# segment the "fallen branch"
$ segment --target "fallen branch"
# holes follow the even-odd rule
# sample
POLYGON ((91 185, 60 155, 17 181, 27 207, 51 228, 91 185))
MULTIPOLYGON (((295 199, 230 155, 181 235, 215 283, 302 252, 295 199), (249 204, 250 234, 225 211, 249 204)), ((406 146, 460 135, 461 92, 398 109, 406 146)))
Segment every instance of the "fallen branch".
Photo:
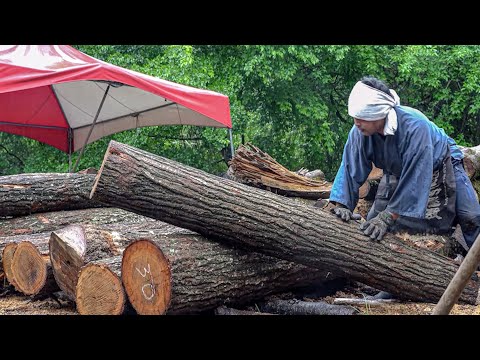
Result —
POLYGON ((295 299, 289 300, 284 300, 276 299, 274 300, 270 300, 260 305, 261 311, 271 312, 284 315, 353 315, 359 312, 358 310, 352 307, 339 305, 334 305, 321 301, 306 302, 295 299))

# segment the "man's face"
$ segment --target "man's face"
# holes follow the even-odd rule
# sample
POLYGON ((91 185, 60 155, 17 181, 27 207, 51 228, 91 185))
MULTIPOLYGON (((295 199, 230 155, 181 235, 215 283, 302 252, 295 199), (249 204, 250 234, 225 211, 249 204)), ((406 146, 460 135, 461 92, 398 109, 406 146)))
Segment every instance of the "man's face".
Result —
POLYGON ((354 119, 354 123, 355 125, 364 136, 370 136, 378 132, 378 133, 383 134, 384 125, 385 123, 385 119, 378 120, 372 121, 368 121, 355 118, 354 119))

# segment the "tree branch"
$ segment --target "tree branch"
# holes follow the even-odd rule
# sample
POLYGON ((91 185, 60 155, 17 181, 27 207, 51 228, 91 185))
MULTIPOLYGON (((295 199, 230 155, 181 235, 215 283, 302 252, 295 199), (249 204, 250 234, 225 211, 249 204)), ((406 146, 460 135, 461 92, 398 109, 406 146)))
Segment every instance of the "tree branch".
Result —
POLYGON ((6 153, 12 157, 14 157, 19 163, 20 164, 23 166, 24 166, 24 164, 23 160, 22 160, 17 156, 9 151, 4 145, 0 144, 0 148, 2 148, 6 153))

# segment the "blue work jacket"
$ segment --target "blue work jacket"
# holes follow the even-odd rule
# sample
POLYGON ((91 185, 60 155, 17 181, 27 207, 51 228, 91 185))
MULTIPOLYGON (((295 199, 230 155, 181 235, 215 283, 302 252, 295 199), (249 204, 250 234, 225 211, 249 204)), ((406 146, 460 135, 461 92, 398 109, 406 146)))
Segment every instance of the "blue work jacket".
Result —
POLYGON ((386 209, 399 215, 417 218, 424 218, 427 206, 433 171, 440 166, 447 153, 447 146, 453 159, 463 159, 463 154, 454 141, 445 132, 418 110, 405 106, 394 106, 397 116, 397 129, 393 135, 383 136, 377 133, 370 136, 364 136, 354 125, 350 131, 345 145, 341 164, 334 181, 331 192, 330 200, 343 204, 353 211, 358 201, 358 192, 360 187, 366 180, 372 168, 372 164, 388 173, 395 175, 398 179, 398 185, 388 204, 386 209))

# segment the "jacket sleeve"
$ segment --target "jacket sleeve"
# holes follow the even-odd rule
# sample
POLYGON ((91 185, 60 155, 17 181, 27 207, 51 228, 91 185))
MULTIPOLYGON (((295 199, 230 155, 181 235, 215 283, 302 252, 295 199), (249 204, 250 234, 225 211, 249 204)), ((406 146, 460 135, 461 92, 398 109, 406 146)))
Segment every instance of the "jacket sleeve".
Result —
POLYGON ((427 124, 420 122, 416 127, 409 129, 399 144, 399 149, 402 159, 402 170, 397 187, 387 206, 387 210, 403 216, 407 216, 417 218, 424 218, 428 203, 433 171, 433 146, 427 124))
POLYGON ((364 143, 366 139, 354 125, 349 133, 347 141, 344 148, 341 165, 336 175, 332 188, 330 196, 330 201, 334 201, 344 205, 353 211, 357 204, 359 196, 359 188, 366 180, 372 169, 372 162, 368 158, 366 147, 364 143))

